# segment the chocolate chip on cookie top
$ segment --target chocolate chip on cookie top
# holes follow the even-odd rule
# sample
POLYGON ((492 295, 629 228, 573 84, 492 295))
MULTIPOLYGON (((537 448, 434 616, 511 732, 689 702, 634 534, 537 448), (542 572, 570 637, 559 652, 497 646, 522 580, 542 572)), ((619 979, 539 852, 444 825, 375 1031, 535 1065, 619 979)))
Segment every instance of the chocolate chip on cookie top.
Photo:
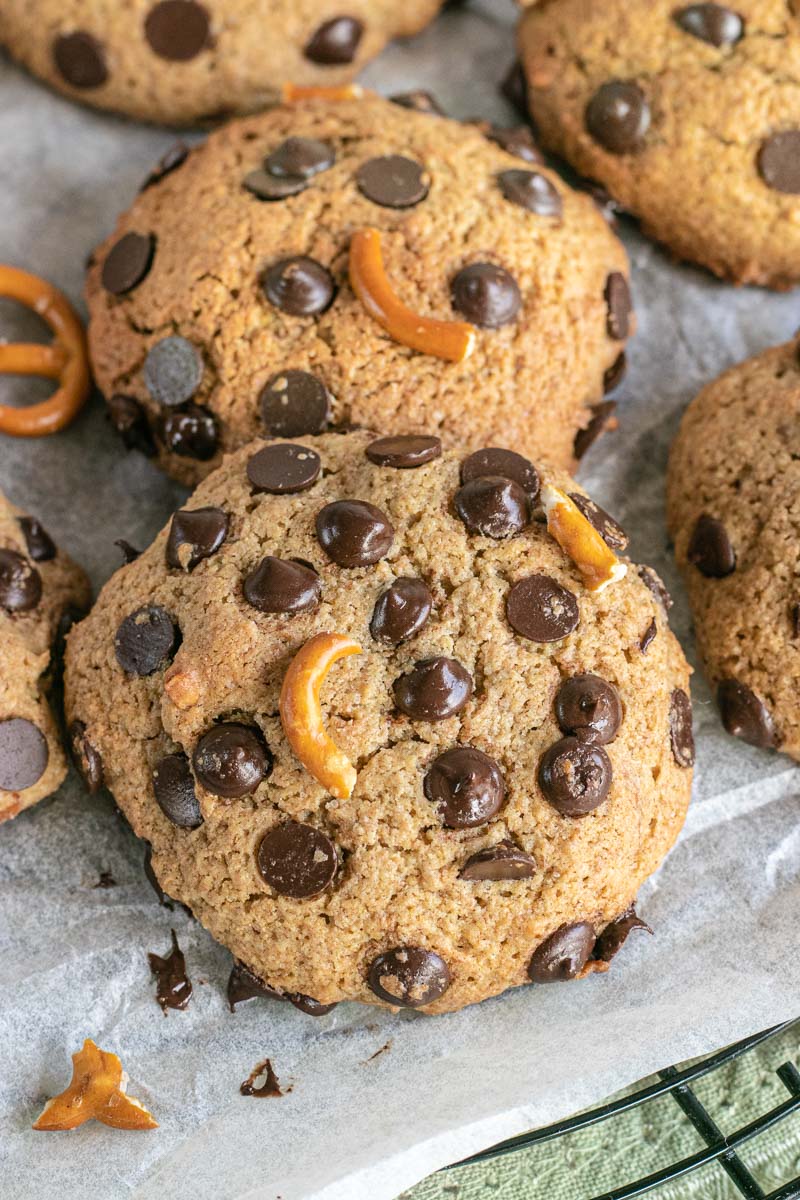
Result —
POLYGON ((161 0, 149 10, 144 22, 144 33, 149 46, 157 56, 172 62, 183 63, 194 59, 208 46, 210 35, 210 18, 207 8, 195 0, 161 0))
POLYGON ((190 510, 180 510, 172 517, 166 550, 166 558, 168 566, 190 572, 202 561, 217 553, 227 537, 229 526, 229 516, 223 509, 214 506, 190 510))
POLYGON ((0 719, 0 789, 15 792, 24 791, 38 782, 47 768, 49 754, 47 742, 40 729, 31 721, 21 718, 0 719))
POLYGON ((305 57, 313 62, 325 65, 350 64, 354 59, 364 32, 364 26, 361 20, 351 16, 343 15, 326 21, 316 29, 304 48, 305 57))
POLYGON ((327 388, 319 377, 307 371, 289 369, 273 376, 264 387, 260 395, 261 416, 267 431, 271 436, 288 438, 320 433, 330 420, 331 400, 327 388))
POLYGON ((615 80, 603 84, 593 95, 587 107, 585 117, 587 130, 603 148, 613 154, 620 155, 634 153, 640 149, 650 125, 650 110, 644 93, 636 82, 615 80))
POLYGON ((266 556, 246 577, 243 584, 243 592, 248 604, 262 612, 290 614, 307 611, 319 605, 322 591, 321 581, 316 571, 309 565, 298 561, 283 560, 273 556, 266 556))
POLYGON ((70 86, 83 91, 99 88, 107 81, 109 74, 103 45, 91 33, 79 30, 73 32, 59 35, 55 40, 52 47, 53 62, 57 71, 63 80, 70 86))
POLYGON ((236 722, 217 724, 201 736, 195 748, 192 758, 195 777, 208 792, 224 799, 236 799, 252 794, 272 771, 272 756, 260 732, 252 727, 236 722))
POLYGON ((356 175, 357 186, 365 197, 380 206, 397 209, 410 208, 420 203, 428 195, 429 179, 423 166, 408 157, 395 154, 373 158, 362 164, 356 175))
POLYGON ((181 828, 196 829, 204 822, 196 792, 188 758, 183 752, 168 755, 158 761, 153 770, 153 788, 156 801, 166 817, 175 825, 181 828))
POLYGON ((313 487, 319 476, 321 468, 320 458, 314 451, 303 445, 290 443, 276 443, 265 447, 252 456, 247 463, 247 475, 255 493, 269 493, 279 495, 298 493, 313 487))
POLYGON ((701 3, 687 6, 679 9, 674 13, 674 19, 680 28, 693 36, 718 48, 735 45, 743 36, 745 26, 743 18, 736 12, 731 9, 715 3, 701 3))
POLYGON ((185 338, 178 335, 171 335, 155 343, 148 352, 143 369, 144 382, 153 400, 166 407, 180 406, 193 398, 202 381, 204 372, 203 358, 198 348, 185 338))
POLYGON ((34 517, 22 516, 18 522, 24 537, 29 557, 35 562, 47 562, 53 560, 57 554, 57 549, 52 539, 38 520, 34 517))
POLYGON ((179 639, 179 632, 171 615, 162 607, 155 605, 147 605, 137 609, 124 618, 118 627, 114 639, 114 647, 118 664, 126 673, 136 676, 147 676, 162 669, 172 657, 179 639))
POLYGON ((25 557, 16 550, 0 547, 0 607, 9 613, 26 613, 36 608, 42 598, 42 582, 40 573, 25 557))
POLYGON ((720 682, 717 691, 717 700, 724 727, 728 733, 761 748, 774 748, 779 741, 771 714, 764 703, 749 687, 734 679, 725 679, 720 682))
POLYGON ((391 1005, 414 1008, 424 1007, 443 996, 450 984, 450 971, 444 960, 436 952, 413 946, 403 946, 383 953, 372 962, 369 969, 369 986, 378 998, 391 1005))
POLYGON ((151 267, 155 250, 155 240, 152 235, 144 235, 131 232, 125 234, 114 246, 104 261, 102 271, 102 284, 110 294, 117 296, 130 292, 146 277, 151 267))

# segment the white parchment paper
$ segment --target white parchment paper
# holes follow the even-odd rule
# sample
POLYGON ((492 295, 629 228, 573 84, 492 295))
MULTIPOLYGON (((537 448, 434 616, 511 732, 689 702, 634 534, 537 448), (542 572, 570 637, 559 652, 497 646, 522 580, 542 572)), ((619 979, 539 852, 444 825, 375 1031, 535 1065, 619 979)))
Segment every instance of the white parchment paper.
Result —
MULTIPOLYGON (((88 798, 73 778, 52 798, 0 829, 0 1194, 4 1200, 33 1200, 52 1193, 82 1200, 300 1200, 387 1200, 430 1171, 507 1135, 556 1119, 670 1062, 698 1054, 799 1013, 800 811, 797 769, 788 759, 750 749, 724 736, 700 675, 693 685, 699 753, 694 800, 684 835, 662 870, 642 891, 640 908, 658 936, 631 940, 609 974, 571 985, 523 989, 452 1016, 429 1018, 344 1005, 317 1022, 277 1002, 255 1001, 229 1015, 223 998, 231 957, 180 910, 160 908, 141 871, 141 847, 116 817, 107 796, 88 798), (132 1087, 161 1123, 155 1134, 125 1134, 94 1125, 57 1137, 29 1129, 45 1098, 66 1086, 72 1052, 87 1035, 122 1056, 132 1087), (178 934, 196 990, 189 1010, 164 1017, 156 1006, 146 951, 167 952, 171 926, 178 934), (242 1098, 238 1085, 266 1055, 289 1092, 280 1100, 242 1098), (92 887, 107 869, 118 885, 106 891, 92 887)), ((700 386, 736 360, 789 337, 800 323, 798 296, 732 289, 691 268, 678 267, 626 225, 639 323, 628 376, 620 391, 621 430, 598 445, 585 462, 581 479, 632 533, 632 555, 657 567, 676 597, 672 626, 692 653, 687 611, 666 544, 662 504, 666 450, 684 406, 700 386)), ((175 137, 71 106, 0 59, 0 259, 50 277, 80 304, 84 258, 131 199, 143 175, 175 137)), ((114 537, 145 545, 183 496, 140 456, 124 454, 96 401, 67 433, 40 442, 0 439, 0 483, 16 503, 37 513, 54 536, 87 567, 98 587, 119 563, 114 537)), ((495 87, 512 56, 513 7, 507 0, 488 0, 447 14, 416 42, 391 48, 365 80, 387 93, 416 85, 432 88, 452 115, 513 119, 495 87)), ((0 301, 0 330, 11 339, 32 334, 18 311, 0 301)))

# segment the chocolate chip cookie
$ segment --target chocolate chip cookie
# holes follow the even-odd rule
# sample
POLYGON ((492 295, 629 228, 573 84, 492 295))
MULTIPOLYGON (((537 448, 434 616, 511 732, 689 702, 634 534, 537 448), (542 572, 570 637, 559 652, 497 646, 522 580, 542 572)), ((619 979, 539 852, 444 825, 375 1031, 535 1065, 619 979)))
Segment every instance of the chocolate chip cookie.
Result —
POLYGON ((671 452, 668 481, 668 517, 678 562, 686 578, 700 652, 727 731, 758 747, 774 747, 800 759, 800 718, 797 701, 800 673, 800 367, 796 341, 770 350, 734 367, 701 391, 686 412, 671 452))
POLYGON ((389 0, 269 0, 129 0, 124 5, 107 0, 5 0, 0 7, 0 42, 35 74, 74 99, 150 121, 172 124, 204 123, 237 113, 255 111, 280 100, 282 84, 334 86, 347 83, 393 38, 417 34, 436 14, 443 0, 411 0, 401 5, 389 0))
POLYGON ((629 909, 641 882, 657 867, 677 836, 688 804, 694 756, 687 664, 668 624, 657 576, 623 558, 626 533, 565 476, 508 449, 448 452, 435 436, 379 436, 358 432, 252 443, 226 458, 143 554, 109 580, 91 614, 70 635, 67 651, 67 715, 137 834, 151 843, 153 868, 165 892, 183 902, 240 961, 231 982, 231 1002, 256 991, 289 999, 309 1013, 347 998, 442 1013, 529 981, 540 984, 603 970, 637 920, 629 909))
POLYGON ((547 0, 526 11, 519 30, 520 50, 528 80, 530 108, 543 144, 563 156, 583 174, 600 182, 624 208, 641 219, 645 230, 680 258, 701 264, 726 279, 784 289, 800 281, 800 73, 791 66, 800 58, 800 6, 785 0, 734 0, 729 4, 684 4, 671 0, 615 0, 600 4, 587 0, 547 0))
POLYGON ((231 125, 187 156, 174 155, 96 253, 87 284, 92 361, 114 422, 128 445, 155 455, 170 474, 193 485, 219 463, 222 454, 260 435, 298 437, 330 429, 379 426, 391 434, 433 430, 448 443, 475 447, 496 441, 568 466, 585 445, 587 430, 608 417, 603 384, 617 381, 633 319, 625 252, 588 197, 575 193, 552 172, 504 150, 481 130, 368 95, 359 101, 314 101, 287 106, 231 125))
POLYGON ((89 598, 88 583, 81 569, 57 548, 39 521, 20 512, 0 494, 0 824, 55 791, 66 775, 67 763, 61 746, 58 720, 48 700, 59 675, 63 638, 71 621, 85 612, 89 598))

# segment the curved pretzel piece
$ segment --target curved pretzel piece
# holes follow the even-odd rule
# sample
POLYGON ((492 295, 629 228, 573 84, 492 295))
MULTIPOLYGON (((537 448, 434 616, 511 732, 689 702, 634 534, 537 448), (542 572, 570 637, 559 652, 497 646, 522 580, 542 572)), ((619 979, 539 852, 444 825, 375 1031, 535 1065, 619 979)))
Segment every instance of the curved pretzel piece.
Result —
POLYGON ((89 394, 90 378, 85 334, 80 320, 66 297, 47 281, 21 270, 0 263, 0 296, 16 300, 36 312, 53 330, 55 337, 50 345, 0 343, 0 373, 37 376, 60 381, 60 388, 45 401, 22 408, 0 405, 0 432, 19 437, 38 437, 50 435, 66 427, 78 414, 89 394))
POLYGON ((284 103, 291 103, 311 99, 324 99, 332 102, 361 99, 365 94, 365 89, 357 84, 349 84, 338 86, 312 85, 301 85, 290 83, 285 83, 282 88, 282 98, 284 103))

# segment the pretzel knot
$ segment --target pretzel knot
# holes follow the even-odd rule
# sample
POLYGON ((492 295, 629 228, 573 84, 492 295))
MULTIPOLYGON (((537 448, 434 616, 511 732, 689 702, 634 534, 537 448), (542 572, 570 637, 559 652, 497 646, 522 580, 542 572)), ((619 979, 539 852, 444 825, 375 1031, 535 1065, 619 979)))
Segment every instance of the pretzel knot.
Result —
POLYGON ((51 344, 16 344, 0 343, 0 374, 39 376, 61 382, 59 388, 45 401, 22 408, 0 405, 0 432, 20 437, 40 437, 58 432, 73 421, 88 397, 90 378, 85 334, 80 320, 65 296, 45 280, 21 270, 0 264, 0 296, 15 300, 30 308, 50 326, 55 336, 51 344))

